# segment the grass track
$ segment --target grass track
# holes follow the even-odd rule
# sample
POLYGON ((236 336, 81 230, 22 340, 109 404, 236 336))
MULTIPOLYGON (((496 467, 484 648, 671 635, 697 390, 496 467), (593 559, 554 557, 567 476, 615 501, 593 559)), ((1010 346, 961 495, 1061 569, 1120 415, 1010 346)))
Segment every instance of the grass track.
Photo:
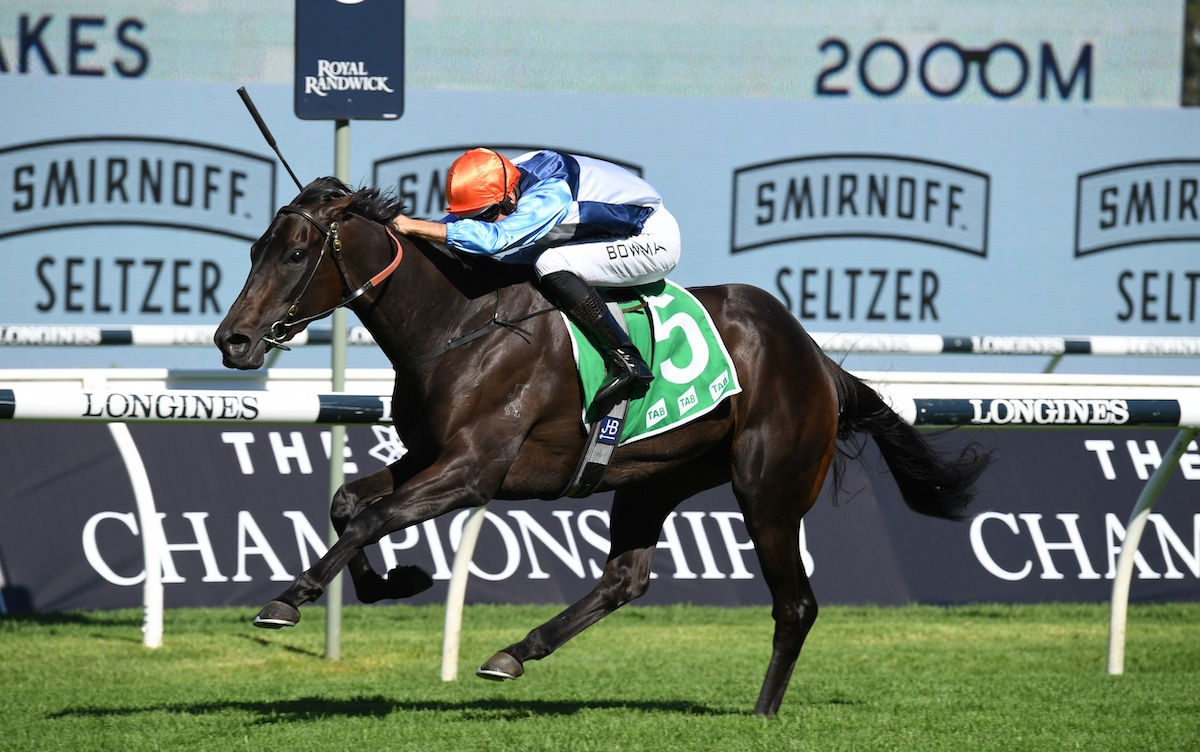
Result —
POLYGON ((443 611, 440 607, 347 607, 344 617, 341 661, 323 660, 323 609, 309 607, 297 629, 273 633, 249 627, 253 609, 186 609, 167 612, 164 648, 151 652, 140 646, 140 611, 0 618, 0 750, 510 750, 991 750, 1200 750, 1200 603, 1132 607, 1125 676, 1106 675, 1107 606, 1080 605, 871 608, 825 607, 801 658, 779 717, 767 722, 750 716, 769 654, 772 622, 764 608, 626 607, 543 661, 530 663, 523 679, 499 684, 474 679, 473 666, 559 610, 555 607, 473 606, 467 608, 459 681, 445 684, 438 679, 443 611))

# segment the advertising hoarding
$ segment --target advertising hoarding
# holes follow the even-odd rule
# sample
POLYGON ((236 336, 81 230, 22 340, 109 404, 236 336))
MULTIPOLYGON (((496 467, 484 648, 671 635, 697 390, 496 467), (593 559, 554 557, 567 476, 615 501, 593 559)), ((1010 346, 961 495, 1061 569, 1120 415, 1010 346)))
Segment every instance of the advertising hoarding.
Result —
MULTIPOLYGON (((857 333, 1194 335, 1200 308, 1198 170, 1190 113, 1179 109, 1184 33, 1181 3, 967 3, 946 1, 907 6, 860 0, 850 4, 796 3, 773 14, 744 13, 731 30, 727 4, 696 3, 687 25, 639 5, 635 21, 581 7, 560 11, 602 43, 580 46, 540 4, 525 14, 461 3, 409 3, 406 34, 409 89, 402 122, 355 124, 351 181, 397 191, 421 217, 438 214, 445 169, 457 151, 479 145, 551 147, 601 156, 633 166, 660 189, 684 230, 684 255, 674 279, 683 284, 751 283, 772 292, 811 330, 857 333), (530 47, 563 64, 530 67, 530 47), (657 44, 668 24, 676 44, 657 44)), ((327 128, 293 119, 293 2, 173 4, 135 0, 74 5, 27 0, 0 8, 0 100, 9 116, 0 143, 0 252, 8 268, 0 308, 0 365, 218 367, 216 348, 102 348, 17 346, 32 328, 68 324, 215 324, 243 284, 249 247, 295 190, 237 100, 235 87, 247 83, 289 160, 305 180, 332 173, 327 128)), ((1130 501, 1167 438, 1159 434, 1005 434, 1006 471, 985 494, 988 511, 970 526, 942 528, 884 500, 888 482, 861 480, 856 501, 839 508, 820 503, 806 525, 816 584, 842 570, 828 593, 847 602, 1101 599, 1130 501), (926 540, 898 564, 889 531, 926 540), (945 551, 966 574, 960 582, 937 574, 945 551)), ((226 436, 216 429, 138 427, 134 436, 165 451, 151 458, 168 527, 184 582, 167 591, 180 604, 259 601, 319 550, 309 531, 324 529, 324 485, 288 487, 288 481, 320 473, 317 429, 226 436), (211 508, 188 490, 214 482, 177 464, 189 451, 236 477, 274 467, 278 477, 254 491, 256 499, 310 498, 262 519, 246 493, 211 488, 229 504, 211 508)), ((109 445, 93 428, 4 426, 0 471, 18 479, 3 502, 5 600, 51 609, 122 603, 138 573, 128 497, 109 445), (68 540, 43 538, 36 489, 46 487, 46 502, 68 521, 68 540)), ((479 573, 517 578, 477 597, 505 599, 548 574, 566 590, 531 590, 537 600, 561 600, 581 593, 603 553, 604 504, 593 507, 511 505, 489 517, 479 573)), ((754 603, 754 571, 730 498, 717 491, 672 518, 656 566, 673 588, 653 587, 649 598, 754 603)), ((1198 479, 1192 449, 1154 521, 1133 597, 1194 597, 1196 522, 1178 502, 1198 479)), ((1059 370, 1195 374, 1194 359, 1068 358, 1059 370)), ((419 549, 431 571, 441 572, 455 522, 410 533, 374 555, 419 549)), ((894 355, 848 357, 851 368, 976 369, 975 356, 915 358, 894 355)), ((296 349, 280 366, 324 366, 324 348, 296 349)), ((1040 370, 1046 361, 1017 356, 985 361, 990 369, 1040 370)), ((369 459, 379 437, 353 428, 350 445, 369 459)), ((351 349, 351 366, 386 366, 374 348, 351 349)))

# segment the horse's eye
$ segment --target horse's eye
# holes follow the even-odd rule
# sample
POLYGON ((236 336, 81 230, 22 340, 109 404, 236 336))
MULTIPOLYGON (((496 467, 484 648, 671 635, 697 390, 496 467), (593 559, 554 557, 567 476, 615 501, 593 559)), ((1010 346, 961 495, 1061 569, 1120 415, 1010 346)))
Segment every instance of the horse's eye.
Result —
POLYGON ((308 252, 304 249, 293 249, 288 257, 288 261, 292 263, 301 263, 306 257, 308 252))

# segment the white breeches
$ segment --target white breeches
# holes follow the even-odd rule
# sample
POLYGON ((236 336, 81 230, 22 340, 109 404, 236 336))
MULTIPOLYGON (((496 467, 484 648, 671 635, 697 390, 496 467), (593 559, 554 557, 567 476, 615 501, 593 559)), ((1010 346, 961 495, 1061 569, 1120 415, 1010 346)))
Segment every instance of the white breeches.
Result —
POLYGON ((538 278, 557 271, 570 271, 591 285, 603 287, 626 287, 651 283, 664 279, 679 262, 681 246, 680 232, 677 220, 661 205, 646 221, 641 234, 626 239, 573 243, 550 248, 539 256, 534 266, 538 278))

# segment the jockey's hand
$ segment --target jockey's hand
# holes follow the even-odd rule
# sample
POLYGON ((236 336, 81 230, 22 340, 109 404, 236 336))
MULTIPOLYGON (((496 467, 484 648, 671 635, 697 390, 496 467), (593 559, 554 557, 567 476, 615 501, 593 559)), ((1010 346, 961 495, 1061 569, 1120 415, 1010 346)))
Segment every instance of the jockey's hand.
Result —
POLYGON ((397 234, 415 236, 443 243, 446 243, 446 225, 440 222, 434 222, 412 218, 402 214, 392 220, 391 227, 397 234))

